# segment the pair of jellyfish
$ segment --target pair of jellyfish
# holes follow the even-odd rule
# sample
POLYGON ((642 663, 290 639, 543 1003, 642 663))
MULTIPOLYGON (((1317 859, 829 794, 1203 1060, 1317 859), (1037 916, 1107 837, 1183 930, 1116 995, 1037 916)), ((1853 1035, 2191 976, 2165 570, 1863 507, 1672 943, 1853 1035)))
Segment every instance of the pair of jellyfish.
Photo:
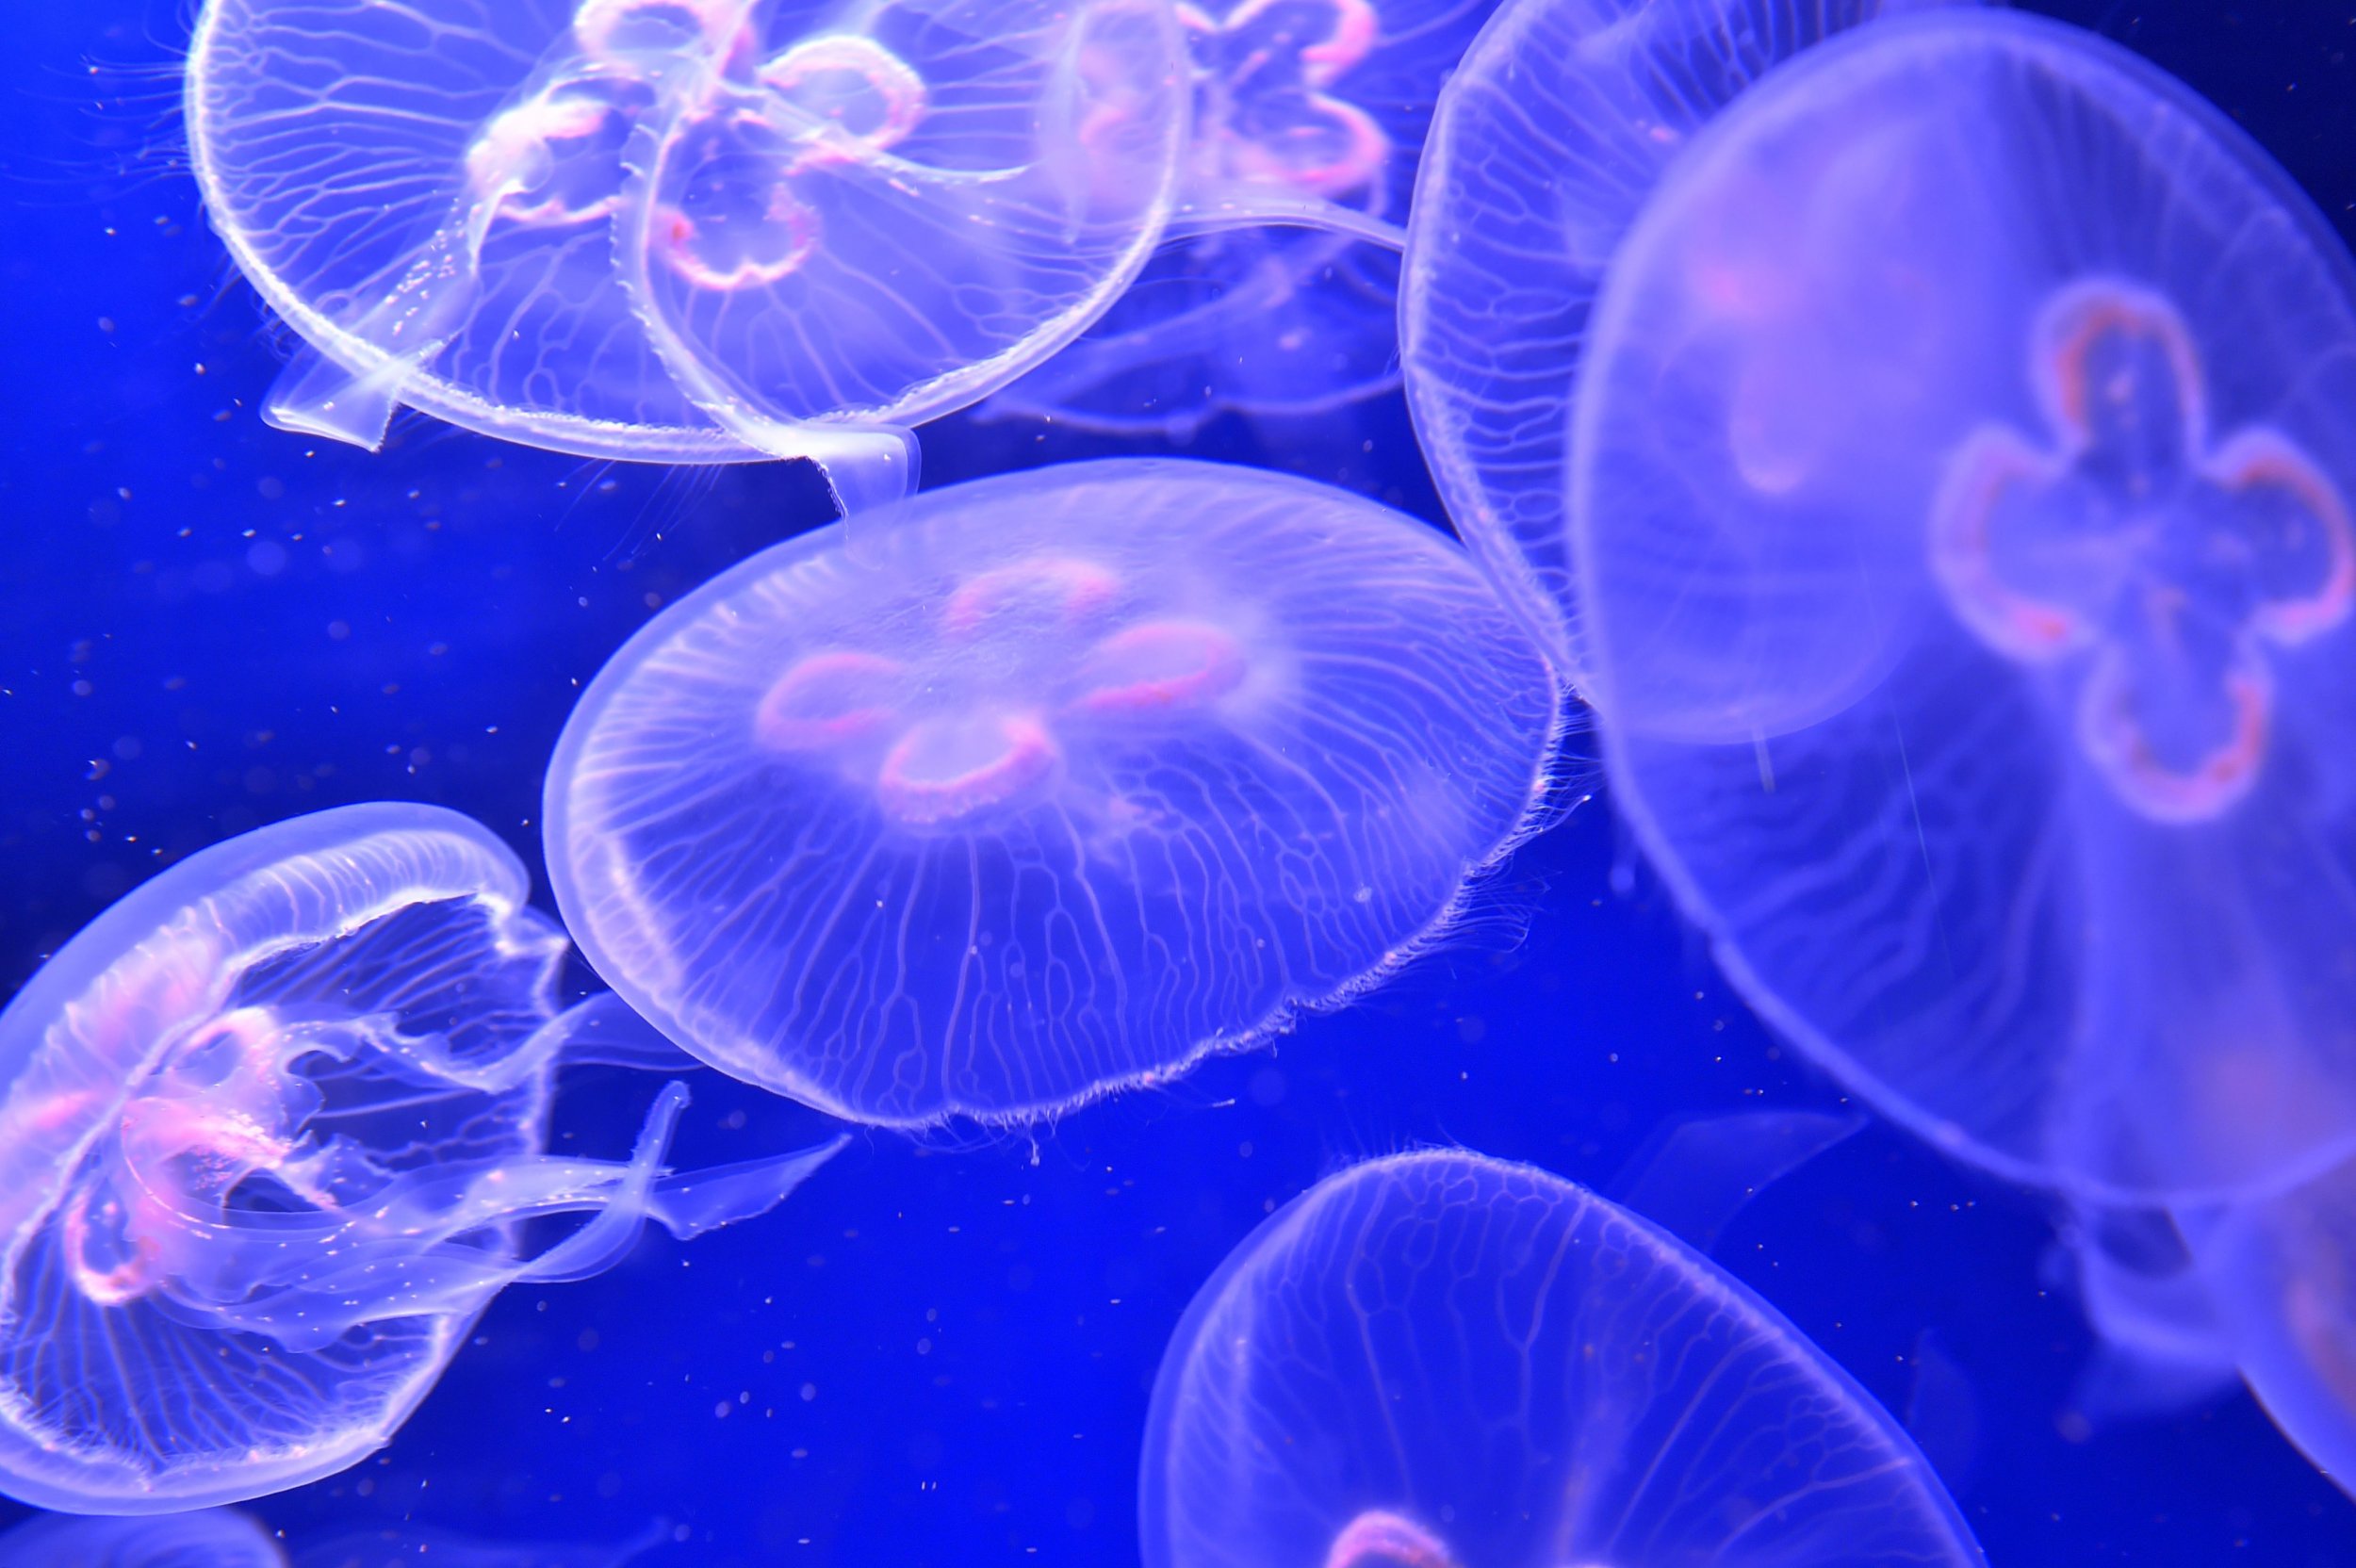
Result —
POLYGON ((1129 459, 1064 466, 952 487, 773 547, 667 608, 618 652, 582 694, 550 761, 543 820, 550 879, 566 925, 604 981, 682 1049, 732 1075, 869 1124, 1028 1120, 1121 1087, 1166 1081, 1205 1053, 1249 1048, 1309 1010, 1344 1003, 1447 931, 1472 880, 1540 820, 1562 712, 1545 660, 1460 547, 1416 520, 1330 486, 1207 463, 1129 459))
MULTIPOLYGON (((2108 1210, 2158 1209, 2184 1229, 2188 1283, 2127 1313, 2136 1331, 2244 1370, 2289 1432, 2348 1474, 2356 1286, 2343 1254, 2356 1209, 2356 269, 2325 220, 2266 154, 2179 83, 2085 32, 2016 14, 1938 8, 1873 21, 1742 81, 1721 61, 1703 79, 1742 89, 1708 125, 1667 123, 1631 221, 1590 230, 1591 207, 1524 211, 1506 165, 1476 167, 1456 191, 1466 235, 1493 209, 1531 217, 1513 247, 1590 258, 1589 287, 1546 290, 1562 331, 1516 338, 1518 299, 1443 248, 1411 246, 1408 381, 1455 515, 1596 707, 1616 804, 1732 980, 1768 1021, 1886 1111, 1967 1160, 2108 1210), (1513 348, 1487 362, 1464 357, 1491 330, 1513 348)), ((1595 101, 1587 72, 1649 36, 1639 23, 1700 11, 1656 6, 1542 52, 1565 105, 1595 101)), ((1444 222, 1452 115, 1505 112, 1477 51, 1443 107, 1415 220, 1444 222)))
POLYGON ((564 936, 525 906, 528 879, 512 852, 470 819, 423 805, 369 805, 330 810, 250 832, 180 862, 113 906, 51 959, 0 1015, 0 1493, 61 1511, 153 1515, 257 1496, 337 1472, 383 1446, 429 1391, 491 1298, 510 1282, 581 1278, 617 1262, 650 1218, 684 1238, 778 1203, 837 1147, 674 1174, 663 1157, 688 1092, 676 1081, 658 1091, 630 1159, 611 1162, 548 1152, 556 1075, 566 1063, 654 1064, 673 1055, 609 995, 558 1009, 564 936))
POLYGON ((1949 1496, 1914 1444, 1843 1371, 1747 1288, 1645 1220, 1546 1172, 1458 1151, 1380 1158, 1329 1178, 1261 1224, 1202 1289, 1175 1331, 1154 1385, 1140 1474, 1144 1568, 1256 1568, 1281 1562, 1340 1568, 1605 1568, 1725 1562, 1811 1568, 1976 1565, 1985 1560, 1949 1496))
POLYGON ((1198 390, 1237 344, 1274 345, 1237 394, 1268 406, 1316 407, 1388 384, 1392 280, 1355 239, 1397 249, 1415 144, 1443 74, 1487 8, 1468 0, 1246 0, 1222 8, 1157 0, 875 0, 845 8, 797 0, 442 0, 395 7, 356 0, 209 0, 197 24, 185 88, 193 162, 211 218, 242 270, 307 344, 267 404, 274 423, 374 447, 400 403, 494 434, 593 456, 696 463, 789 455, 818 461, 845 508, 903 494, 914 482, 912 426, 1001 389, 1081 334, 1121 296, 1165 235, 1189 237, 1119 322, 1022 405, 1125 421, 1141 380, 1198 390), (1272 222, 1315 232, 1269 241, 1232 232, 1272 222))
POLYGON ((2350 446, 2339 416, 2356 398, 2356 314, 2346 251, 2278 168, 2185 89, 2087 34, 2037 20, 1943 6, 1819 41, 1781 6, 1531 3, 1504 9, 1448 90, 1416 204, 1407 318, 1409 385, 1454 518, 1599 710, 1614 791, 1643 841, 1759 1010, 1893 1112, 1946 1145, 2015 1176, 2133 1198, 2234 1190, 2323 1169, 2356 1150, 2356 759, 2350 446), (1504 114, 1542 115, 1530 157, 1618 200, 1531 204, 1529 170, 1483 155, 1504 114), (1523 294, 1504 281, 1541 253, 1554 259, 1523 294), (1731 102, 1700 125, 1701 85, 1731 102))
POLYGON ((478 1540, 411 1527, 352 1532, 288 1552, 260 1520, 226 1507, 156 1516, 127 1518, 53 1516, 35 1519, 0 1535, 0 1561, 11 1568, 395 1568, 423 1560, 441 1568, 619 1568, 643 1560, 658 1544, 663 1532, 653 1530, 618 1546, 478 1540))

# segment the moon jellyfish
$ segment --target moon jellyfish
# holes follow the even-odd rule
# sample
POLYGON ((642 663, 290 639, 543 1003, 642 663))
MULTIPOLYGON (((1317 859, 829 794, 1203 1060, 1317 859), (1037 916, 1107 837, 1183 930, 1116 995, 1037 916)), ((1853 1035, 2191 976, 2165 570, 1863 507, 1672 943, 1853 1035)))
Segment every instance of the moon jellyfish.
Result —
POLYGON ((596 457, 693 463, 809 456, 847 502, 897 495, 912 477, 908 427, 981 398, 1077 334, 1129 280, 1155 242, 1177 178, 1186 108, 1175 22, 1152 0, 876 0, 846 8, 781 0, 210 0, 198 23, 186 82, 193 161, 213 222, 249 279, 309 345, 270 398, 272 423, 375 447, 397 402, 497 436, 596 457))
POLYGON ((286 1568, 286 1559, 275 1538, 259 1521, 236 1510, 223 1508, 142 1518, 99 1518, 61 1515, 36 1518, 0 1535, 0 1561, 11 1568, 286 1568))
POLYGON ((2356 1133, 2356 540, 2347 501, 2356 479, 2356 318, 2348 257, 2318 214, 2252 143, 2178 83, 2086 32, 2014 14, 1955 11, 1880 24, 1811 53, 1750 90, 1679 158, 1614 261, 1595 318, 1570 447, 1572 526, 1590 677, 1619 805, 1736 985, 1770 1022, 1885 1110, 1957 1153, 2004 1173, 2125 1206, 2276 1187, 2336 1164, 2356 1133))
POLYGON ((616 655, 582 695, 550 763, 544 823, 558 906, 598 973, 676 1043, 721 1070, 842 1116, 888 1125, 1039 1118, 1120 1086, 1163 1081, 1209 1051, 1238 1050, 1364 989, 1448 930, 1471 877, 1526 832, 1547 780, 1558 710, 1543 662, 1459 547, 1432 529, 1345 492, 1245 468, 1134 459, 1055 466, 928 493, 861 524, 855 549, 840 525, 769 548, 665 610, 616 655))
POLYGON ((488 1300, 508 1282, 581 1278, 619 1259, 649 1217, 683 1236, 766 1210, 833 1149, 674 1176, 661 1163, 687 1091, 675 1082, 658 1095, 630 1159, 612 1162, 546 1153, 550 1096, 563 1060, 639 1060, 626 1008, 605 996, 559 1015, 553 999, 565 939, 524 905, 528 880, 512 853, 470 820, 429 806, 370 805, 322 812, 252 832, 180 862, 113 906, 41 968, 0 1019, 0 1493, 80 1513, 157 1513, 265 1494, 338 1471, 383 1445, 430 1389, 488 1300))
POLYGON ((2345 1491, 2356 1495, 2356 1162, 2282 1193, 2217 1208, 2189 1210, 2179 1217, 2241 1373, 2279 1428, 2345 1491))
POLYGON ((1261 1224, 1198 1294, 1171 1339, 1153 1392, 1139 1490, 1144 1568, 1257 1568, 1279 1562, 1357 1568, 1618 1568, 1691 1562, 1819 1568, 1982 1563, 1965 1523, 1908 1437, 1847 1375, 1743 1285, 1644 1220, 1544 1171, 1458 1151, 1381 1158, 1329 1178, 1261 1224))
POLYGON ((1170 243, 1084 337, 991 400, 992 412, 1042 415, 1060 424, 1106 433, 1187 436, 1222 410, 1274 416, 1326 414, 1398 384, 1398 252, 1424 139, 1442 84, 1496 5, 1490 0, 1212 0, 1177 7, 1194 58, 1195 124, 1186 180, 1170 243))
POLYGON ((1562 441, 1595 302, 1607 267, 1644 202, 1697 131, 1764 73, 1830 36, 1874 18, 1963 0, 1509 0, 1475 42, 1441 96, 1415 191, 1399 318, 1401 359, 1417 433, 1457 531, 1550 642, 1559 669, 1578 672, 1571 566, 1564 528, 1562 441))

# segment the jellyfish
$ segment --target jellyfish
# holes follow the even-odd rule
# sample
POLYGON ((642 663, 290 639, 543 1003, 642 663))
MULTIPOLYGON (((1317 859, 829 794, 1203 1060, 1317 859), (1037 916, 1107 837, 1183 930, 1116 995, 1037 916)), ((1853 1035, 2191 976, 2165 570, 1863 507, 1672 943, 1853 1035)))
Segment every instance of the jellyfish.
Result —
POLYGON ((1257 1568, 1281 1561, 1340 1568, 1612 1568, 1708 1561, 1814 1568, 1975 1565, 1985 1560, 1951 1500, 1907 1436, 1843 1371, 1750 1290, 1646 1221, 1544 1171, 1464 1152, 1440 1151, 1376 1159, 1330 1177, 1260 1224, 1197 1295, 1171 1338, 1153 1391, 1140 1477, 1140 1525, 1144 1568, 1257 1568))
POLYGON ((1616 803, 1735 985, 1769 1022, 1863 1096, 1963 1159, 2115 1207, 2217 1200, 2310 1179, 2347 1158, 2356 1138, 2356 540, 2348 504, 2356 478, 2356 272, 2322 218, 2254 144, 2180 84, 2085 31, 2017 14, 1958 10, 1886 21, 1813 50, 1752 89, 1680 155, 1612 262, 1593 323, 1567 451, 1584 660, 1616 803))
POLYGON ((1646 197, 1699 129, 1767 71, 1831 36, 1874 19, 1966 0, 1509 0, 1475 42, 1440 98, 1414 193, 1399 312, 1399 347, 1410 408, 1432 472, 1458 531, 1547 643, 1560 670, 1578 678, 1577 614, 1564 522, 1562 430, 1570 413, 1596 295, 1608 265, 1646 197))
POLYGON ((1422 145, 1442 84, 1496 6, 1496 0, 1186 0, 1177 7, 1194 61, 1195 125, 1170 240, 1086 335, 987 403, 993 415, 1031 415, 1095 432, 1187 437, 1222 410, 1257 417, 1326 415, 1398 385, 1398 253, 1422 145))
POLYGON ((552 883, 569 927, 601 977, 680 1047, 720 1070, 843 1117, 881 1125, 1033 1119, 1123 1086, 1165 1082, 1205 1053, 1250 1048, 1307 1009, 1343 1003, 1448 931, 1473 877, 1531 828, 1546 790, 1559 710, 1542 660, 1458 547, 1435 531, 1351 494, 1255 470, 1133 458, 1069 466, 956 486, 767 549, 666 609, 615 656, 581 697, 549 766, 544 823, 552 883))
POLYGON ((365 805, 297 817, 182 860, 109 908, 47 963, 0 1016, 0 1492, 44 1508, 85 1513, 154 1514, 249 1498, 333 1474, 381 1446, 426 1395, 490 1298, 509 1282, 582 1278, 617 1261, 650 1217, 682 1237, 763 1211, 783 1199, 834 1147, 675 1176, 662 1161, 687 1091, 675 1081, 659 1093, 626 1163, 547 1153, 556 1070, 566 1061, 644 1061, 647 1032, 610 995, 556 1010, 564 936, 524 905, 528 879, 510 850, 468 818, 424 805, 365 805))
POLYGON ((2356 1496, 2356 1161, 2284 1191, 2233 1203, 2192 1207, 2177 1216, 2233 1356, 2250 1390, 2282 1431, 2343 1490, 2356 1496))
POLYGON ((911 426, 985 396, 1074 335, 1124 286, 1153 247, 1176 185, 1186 109, 1175 19, 1153 1, 884 0, 843 8, 789 0, 209 0, 197 24, 185 87, 193 163, 212 221, 245 275, 307 344, 269 399, 271 422, 374 448, 398 403, 489 434, 594 457, 694 464, 802 456, 818 462, 846 507, 897 495, 913 482, 911 426))
POLYGON ((258 1520, 233 1508, 213 1509, 134 1518, 51 1515, 36 1518, 0 1534, 0 1561, 11 1568, 286 1568, 286 1559, 276 1539, 258 1520))

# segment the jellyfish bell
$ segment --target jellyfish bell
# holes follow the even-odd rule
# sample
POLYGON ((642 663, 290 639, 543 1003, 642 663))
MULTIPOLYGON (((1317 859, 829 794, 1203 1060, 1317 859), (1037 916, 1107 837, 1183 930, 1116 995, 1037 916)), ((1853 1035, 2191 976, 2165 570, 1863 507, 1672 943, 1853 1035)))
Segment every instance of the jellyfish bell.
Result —
POLYGON ((2318 1176, 2356 1147, 2356 662, 2355 453, 2342 414, 2356 397, 2356 275, 2329 226, 2266 155, 2182 85, 2087 33, 2017 14, 1956 9, 1881 22, 1810 51, 1750 89, 1680 154, 1612 262, 1588 335, 1566 464, 1583 670, 1619 806, 1736 985, 1771 1023, 1882 1109, 1966 1160, 2109 1207, 2219 1201, 2318 1176))
POLYGON ((213 224, 265 300, 307 343, 268 404, 272 422, 374 448, 400 403, 486 433, 589 456, 684 464, 810 457, 848 508, 896 496, 913 484, 912 426, 982 397, 1078 333, 1140 266, 1156 239, 1174 185, 1186 113, 1175 20, 1151 0, 995 0, 979 9, 925 0, 826 9, 802 0, 432 0, 422 7, 211 0, 199 18, 186 82, 193 160, 213 224))
POLYGON ((320 812, 246 834, 176 864, 106 911, 40 970, 0 1017, 0 1492, 41 1506, 90 1513, 155 1514, 264 1494, 336 1472, 383 1445, 428 1391, 490 1298, 515 1281, 582 1278, 620 1258, 650 1217, 681 1236, 766 1210, 833 1149, 674 1176, 662 1162, 687 1090, 675 1082, 658 1094, 631 1158, 622 1163, 548 1155, 547 1120, 558 1069, 568 1061, 645 1060, 644 1030, 609 996, 559 1012, 554 994, 565 939, 523 903, 528 882, 513 853, 471 820, 429 806, 370 805, 320 812), (550 1239, 540 1222, 566 1217, 576 1228, 550 1239))
POLYGON ((1195 120, 1165 247, 1087 335, 985 404, 991 416, 1033 416, 1096 433, 1186 438, 1223 411, 1261 419, 1329 416, 1397 386, 1399 250, 1426 129, 1446 77, 1494 8, 1495 0, 1192 0, 1176 8, 1192 58, 1195 120))
POLYGON ((1198 1293, 1172 1336, 1154 1383, 1139 1475, 1140 1535, 1144 1568, 1246 1568, 1288 1561, 1334 1568, 1464 1568, 1724 1561, 1832 1567, 1903 1562, 1966 1568, 1985 1560, 1952 1501, 1906 1434, 1838 1366, 1751 1291, 1647 1222, 1544 1171, 1453 1150, 1378 1158, 1328 1178, 1260 1224, 1198 1293))
MULTIPOLYGON (((1703 126, 1779 64, 1864 23, 1974 0, 1833 0, 1795 8, 1784 0, 1508 0, 1474 42, 1439 100, 1415 185, 1399 313, 1399 358, 1417 434, 1455 528, 1546 640, 1560 669, 1579 679, 1578 611, 1564 506, 1567 480, 1562 443, 1604 273, 1645 200, 1703 126)), ((1806 414, 1771 375, 1751 381, 1752 460, 1762 478, 1791 461, 1791 445, 1772 439, 1774 421, 1806 414)), ((1790 276, 1777 265, 1725 269, 1721 288, 1759 290, 1790 276)))
POLYGON ((276 1538, 256 1518, 234 1509, 219 1508, 149 1517, 119 1518, 53 1515, 32 1519, 0 1535, 0 1560, 14 1568, 286 1568, 286 1558, 276 1538))
POLYGON ((1167 1080, 1206 1052, 1247 1048, 1308 1009, 1351 997, 1448 929, 1470 877, 1528 832, 1546 783, 1560 710, 1542 662, 1454 544, 1417 522, 1341 491, 1252 470, 1198 463, 1118 460, 1011 475, 930 493, 863 521, 860 549, 837 527, 773 547, 670 607, 619 652, 583 694, 550 765, 544 829, 559 906, 598 973, 680 1047, 725 1071, 855 1119, 888 1124, 1030 1120, 1122 1086, 1167 1080))

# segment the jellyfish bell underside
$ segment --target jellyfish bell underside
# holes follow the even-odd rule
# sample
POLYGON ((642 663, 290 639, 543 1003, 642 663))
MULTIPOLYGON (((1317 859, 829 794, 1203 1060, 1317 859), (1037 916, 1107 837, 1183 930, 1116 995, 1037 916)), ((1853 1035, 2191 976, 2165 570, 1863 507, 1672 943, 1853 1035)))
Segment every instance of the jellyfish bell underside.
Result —
POLYGON ((990 0, 979 7, 914 0, 850 11, 745 0, 431 0, 417 8, 356 1, 211 0, 199 19, 186 89, 194 161, 212 221, 248 278, 308 345, 270 400, 273 423, 374 448, 398 403, 492 435, 594 457, 689 464, 802 457, 820 463, 846 509, 893 498, 914 485, 913 426, 981 398, 1076 335, 1144 264, 1173 200, 1186 117, 1179 31, 1168 7, 1138 0, 990 0))
POLYGON ((1449 1150, 1378 1159, 1329 1178, 1259 1226, 1196 1297, 1167 1348, 1153 1396, 1139 1488, 1144 1568, 1253 1568, 1278 1561, 1342 1568, 1624 1568, 1666 1562, 1980 1564, 1983 1559, 1953 1504, 1906 1434, 1840 1369, 1746 1288, 1644 1221, 1545 1172, 1449 1150))
POLYGON ((1398 259, 1421 143, 1443 82, 1493 8, 1495 0, 1238 0, 1238 4, 1178 7, 1194 68, 1195 122, 1183 183, 1162 249, 1085 336, 990 400, 991 416, 1029 416, 1088 432, 1187 439, 1223 411, 1261 419, 1330 415, 1398 385, 1398 259))
POLYGON ((1562 444, 1604 272, 1646 199, 1702 127, 1776 65, 1861 24, 1977 0, 1827 0, 1797 8, 1786 0, 1509 0, 1474 42, 1439 100, 1415 188, 1399 313, 1400 359, 1419 440, 1456 530, 1545 640, 1559 667, 1577 680, 1583 667, 1564 496, 1568 481, 1562 444))
POLYGON ((1880 24, 1818 48, 1753 88, 1682 154, 1612 264, 1595 317, 1567 450, 1583 662, 1620 808, 1738 986, 1767 1020, 1879 1106, 1954 1152, 2011 1176, 2127 1205, 2267 1189, 2331 1168, 2356 1131, 2356 816, 2350 440, 2335 413, 2356 397, 2356 324, 2347 267, 2314 211, 2259 151, 2179 85, 2089 35, 2020 15, 1954 9, 1880 24))
POLYGON ((617 1261, 650 1217, 683 1236, 773 1207, 832 1149, 675 1176, 661 1163, 687 1091, 675 1082, 658 1094, 631 1158, 620 1163, 545 1153, 550 1094, 569 1049, 581 1060, 627 1060, 610 997, 559 1014, 554 994, 565 939, 522 903, 529 885, 512 852, 470 820, 430 806, 348 807, 265 827, 181 861, 110 908, 49 962, 0 1016, 0 1492, 38 1505, 88 1513, 159 1514, 268 1494, 335 1472, 382 1446, 428 1391, 491 1296, 515 1281, 576 1279, 617 1261))
POLYGON ((838 528, 777 546, 666 610, 614 658, 583 695, 551 762, 544 821, 558 905, 599 975, 683 1048, 723 1070, 857 1120, 896 1124, 1032 1119, 1118 1087, 1164 1082, 1206 1052, 1248 1047, 1302 1009, 1344 1001, 1447 929, 1470 878, 1526 832, 1546 782, 1559 713, 1542 662, 1452 542, 1413 520, 1334 489, 1217 465, 1117 459, 934 491, 874 519, 856 552, 838 528))

